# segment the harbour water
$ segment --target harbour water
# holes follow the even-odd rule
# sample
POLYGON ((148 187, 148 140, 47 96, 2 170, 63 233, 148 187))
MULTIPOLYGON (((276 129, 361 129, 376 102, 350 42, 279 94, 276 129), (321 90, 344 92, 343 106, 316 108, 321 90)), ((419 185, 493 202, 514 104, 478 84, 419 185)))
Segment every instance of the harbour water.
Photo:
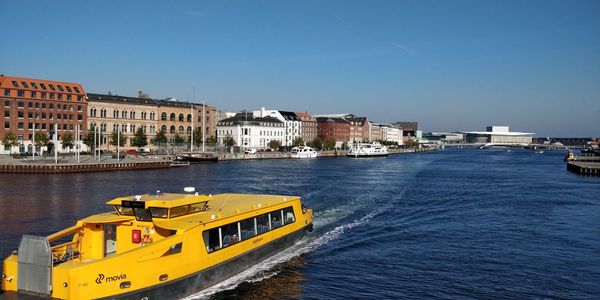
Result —
POLYGON ((0 174, 0 257, 4 258, 17 247, 22 233, 48 234, 72 225, 79 218, 109 209, 104 201, 117 196, 157 192, 182 192, 185 186, 194 186, 203 194, 228 192, 301 195, 305 204, 315 209, 315 231, 298 244, 275 257, 223 283, 187 298, 290 299, 334 299, 339 298, 372 299, 445 298, 532 299, 597 299, 600 293, 600 178, 580 176, 567 171, 563 159, 565 152, 547 152, 540 154, 525 150, 447 149, 443 151, 368 159, 332 158, 301 160, 233 161, 173 169, 121 172, 46 175, 26 174, 0 174))

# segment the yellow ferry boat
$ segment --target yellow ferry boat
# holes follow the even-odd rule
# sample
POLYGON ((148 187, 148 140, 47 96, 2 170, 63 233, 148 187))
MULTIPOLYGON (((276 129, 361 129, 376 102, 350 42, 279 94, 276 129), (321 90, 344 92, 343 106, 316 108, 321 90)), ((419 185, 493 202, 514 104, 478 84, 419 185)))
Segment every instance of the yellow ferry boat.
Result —
POLYGON ((2 290, 5 296, 16 296, 23 293, 62 299, 168 299, 192 294, 233 276, 294 244, 308 231, 312 231, 312 210, 301 204, 299 196, 286 196, 234 194, 199 195, 186 187, 187 194, 147 194, 113 199, 107 202, 116 211, 91 216, 78 221, 76 225, 46 237, 23 235, 18 250, 4 260, 2 272, 2 290))

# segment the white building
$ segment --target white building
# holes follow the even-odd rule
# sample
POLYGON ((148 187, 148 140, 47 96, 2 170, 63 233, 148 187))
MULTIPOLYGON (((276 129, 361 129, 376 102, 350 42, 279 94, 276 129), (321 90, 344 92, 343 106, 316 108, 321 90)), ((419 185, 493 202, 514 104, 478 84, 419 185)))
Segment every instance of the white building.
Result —
POLYGON ((237 113, 234 117, 223 119, 217 123, 217 140, 219 144, 224 145, 224 141, 227 136, 233 137, 236 146, 242 147, 245 149, 249 148, 258 149, 264 149, 268 148, 268 144, 273 140, 279 141, 282 145, 285 138, 285 127, 283 122, 273 117, 256 117, 251 113, 237 113))
POLYGON ((403 134, 402 129, 385 124, 381 125, 380 124, 381 132, 381 139, 384 141, 393 142, 397 142, 399 146, 400 145, 403 145, 403 134))
POLYGON ((284 146, 291 146, 295 139, 301 137, 302 120, 293 112, 273 110, 267 110, 263 107, 258 111, 253 111, 253 115, 260 118, 265 117, 272 117, 277 119, 284 123, 285 135, 282 144, 284 146))
POLYGON ((484 132, 474 131, 468 132, 464 132, 465 136, 465 143, 486 144, 515 145, 527 145, 532 143, 532 138, 535 133, 517 132, 511 132, 508 126, 488 126, 484 132))

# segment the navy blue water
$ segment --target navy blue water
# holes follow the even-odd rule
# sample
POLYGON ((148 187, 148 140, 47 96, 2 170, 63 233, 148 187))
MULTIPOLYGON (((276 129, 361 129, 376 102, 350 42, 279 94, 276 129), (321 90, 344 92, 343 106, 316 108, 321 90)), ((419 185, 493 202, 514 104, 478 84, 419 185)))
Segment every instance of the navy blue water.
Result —
POLYGON ((109 209, 103 202, 113 197, 157 191, 181 192, 185 186, 194 186, 204 194, 229 192, 302 195, 305 203, 315 210, 315 231, 298 245, 276 257, 216 287, 190 297, 256 299, 273 298, 331 299, 336 298, 506 298, 598 299, 600 295, 600 178, 580 176, 567 171, 563 162, 564 152, 535 153, 523 150, 446 149, 435 153, 401 155, 378 159, 327 158, 312 160, 283 160, 228 162, 166 170, 87 174, 43 175, 0 175, 0 253, 3 258, 16 248, 23 233, 47 234, 72 225, 76 219, 109 209))

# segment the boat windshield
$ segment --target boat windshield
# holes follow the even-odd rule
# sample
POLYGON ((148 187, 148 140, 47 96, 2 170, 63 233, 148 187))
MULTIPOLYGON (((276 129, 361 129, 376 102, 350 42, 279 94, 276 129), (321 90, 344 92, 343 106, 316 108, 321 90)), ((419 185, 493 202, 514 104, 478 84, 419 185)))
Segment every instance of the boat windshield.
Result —
POLYGON ((114 207, 120 215, 133 216, 134 214, 133 209, 130 207, 124 207, 121 205, 114 205, 114 207))

